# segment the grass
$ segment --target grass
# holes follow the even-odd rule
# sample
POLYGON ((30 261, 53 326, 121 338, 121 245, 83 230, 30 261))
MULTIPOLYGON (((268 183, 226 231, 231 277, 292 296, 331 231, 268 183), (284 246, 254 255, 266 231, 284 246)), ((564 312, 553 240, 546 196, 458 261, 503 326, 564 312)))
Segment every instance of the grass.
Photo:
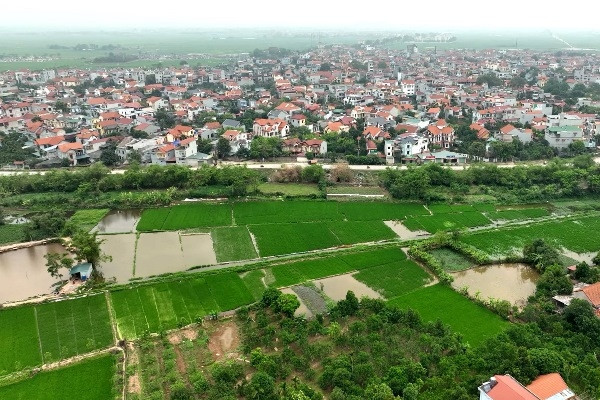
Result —
POLYGON ((146 332, 158 332, 187 324, 210 313, 230 310, 253 302, 254 298, 238 274, 228 272, 218 274, 187 278, 179 281, 163 282, 112 292, 111 297, 120 337, 131 339, 139 337, 146 332))
POLYGON ((0 398, 15 400, 53 400, 58 398, 65 399, 90 400, 103 400, 115 398, 113 379, 115 375, 116 363, 115 357, 111 355, 104 355, 99 357, 87 360, 59 369, 48 371, 43 371, 30 378, 22 380, 0 388, 0 398))
POLYGON ((462 335, 465 340, 473 347, 477 347, 487 339, 497 335, 501 331, 507 327, 508 323, 492 312, 474 303, 445 285, 438 284, 426 287, 396 298, 389 303, 405 309, 412 309, 419 312, 423 320, 430 321, 440 320, 462 335))
POLYGON ((109 211, 109 209, 87 209, 85 210, 78 210, 69 218, 68 223, 78 228, 80 228, 86 231, 89 231, 100 222, 109 211))
POLYGON ((350 186, 336 185, 327 188, 327 194, 348 194, 371 195, 387 195, 384 189, 378 186, 350 186))
POLYGON ((510 228, 498 229, 491 231, 476 233, 464 236, 463 241, 491 255, 505 255, 517 250, 521 251, 525 244, 536 238, 543 238, 556 246, 561 246, 578 253, 600 251, 600 236, 596 234, 600 229, 600 218, 593 216, 564 220, 557 220, 510 228))
POLYGON ((49 362, 87 353, 94 350, 110 346, 114 341, 106 299, 105 295, 97 295, 73 300, 49 303, 35 306, 37 317, 37 322, 42 353, 44 362, 49 362))
POLYGON ((493 212, 488 212, 487 215, 489 219, 496 220, 520 220, 538 218, 550 215, 550 213, 547 209, 543 208, 529 208, 527 209, 504 210, 493 212))
POLYGON ((261 193, 271 195, 298 196, 303 196, 320 195, 320 190, 319 192, 317 185, 312 184, 284 183, 264 183, 259 185, 258 189, 261 193))
POLYGON ((25 228, 25 224, 5 224, 0 226, 0 245, 13 243, 22 242, 26 240, 25 228))
POLYGON ((415 203, 378 202, 377 202, 341 202, 338 207, 339 211, 347 220, 352 221, 399 220, 404 219, 408 216, 425 215, 429 214, 423 205, 415 203))
POLYGON ((420 267, 412 261, 408 260, 403 260, 364 269, 353 276, 355 278, 380 293, 385 297, 389 299, 411 292, 421 287, 431 280, 430 276, 420 267))
POLYGON ((343 245, 383 240, 396 238, 397 236, 390 228, 381 221, 349 221, 345 222, 330 222, 325 224, 332 233, 337 237, 343 245))
POLYGON ((444 270, 449 271, 461 271, 470 268, 475 265, 470 260, 461 254, 447 248, 440 248, 438 249, 434 249, 429 251, 432 255, 440 261, 444 270))
POLYGON ((210 232, 213 240, 213 245, 216 256, 218 262, 245 260, 252 259, 258 257, 248 229, 244 226, 240 226, 236 227, 225 227, 215 228, 210 232))
POLYGON ((177 205, 169 208, 149 209, 144 211, 137 226, 137 231, 172 230, 189 229, 193 228, 210 227, 229 226, 232 224, 231 215, 231 209, 229 204, 224 203, 222 204, 189 204, 177 205))

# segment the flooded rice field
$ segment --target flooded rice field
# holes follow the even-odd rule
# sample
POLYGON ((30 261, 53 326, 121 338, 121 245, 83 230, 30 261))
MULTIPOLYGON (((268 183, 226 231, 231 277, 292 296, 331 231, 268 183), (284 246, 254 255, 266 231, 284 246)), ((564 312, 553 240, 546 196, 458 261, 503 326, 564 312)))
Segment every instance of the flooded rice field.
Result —
POLYGON ((457 289, 467 287, 470 295, 475 296, 479 291, 479 296, 483 299, 491 298, 505 300, 509 301, 513 305, 521 306, 525 304, 527 298, 535 292, 535 286, 540 274, 532 268, 525 264, 516 263, 514 264, 500 264, 478 267, 463 271, 457 272, 451 274, 454 278, 453 286, 457 289))
POLYGON ((99 232, 100 234, 117 233, 127 233, 134 232, 141 215, 141 210, 131 209, 129 210, 112 210, 103 218, 93 230, 99 232))
POLYGON ((65 248, 60 244, 56 243, 52 243, 6 252, 0 254, 0 303, 10 302, 22 300, 35 296, 51 293, 53 284, 57 282, 57 279, 51 277, 46 268, 45 263, 44 255, 53 252, 57 252, 61 253, 66 252, 65 248))
POLYGON ((112 257, 112 261, 106 261, 101 263, 100 269, 106 279, 114 277, 118 283, 124 283, 133 277, 133 268, 136 238, 135 234, 116 234, 114 235, 108 235, 98 236, 104 241, 101 245, 102 251, 112 257))
POLYGON ((314 282, 316 286, 322 290, 328 297, 337 302, 346 298, 347 291, 352 290, 358 299, 364 296, 375 299, 382 298, 380 294, 363 283, 357 280, 350 274, 346 274, 315 280, 314 282))

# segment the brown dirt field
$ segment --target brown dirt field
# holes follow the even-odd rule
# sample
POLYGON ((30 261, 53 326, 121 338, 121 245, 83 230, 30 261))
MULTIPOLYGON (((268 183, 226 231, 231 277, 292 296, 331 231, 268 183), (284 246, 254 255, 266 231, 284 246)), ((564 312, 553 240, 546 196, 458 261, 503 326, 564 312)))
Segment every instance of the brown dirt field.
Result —
POLYGON ((240 341, 238 327, 233 321, 229 321, 220 325, 211 335, 209 339, 208 346, 209 349, 212 354, 215 361, 227 358, 236 358, 238 355, 235 351, 239 345, 240 341))
POLYGON ((186 371, 187 369, 183 355, 179 346, 174 346, 174 351, 176 355, 176 363, 178 371, 181 376, 186 376, 186 371))

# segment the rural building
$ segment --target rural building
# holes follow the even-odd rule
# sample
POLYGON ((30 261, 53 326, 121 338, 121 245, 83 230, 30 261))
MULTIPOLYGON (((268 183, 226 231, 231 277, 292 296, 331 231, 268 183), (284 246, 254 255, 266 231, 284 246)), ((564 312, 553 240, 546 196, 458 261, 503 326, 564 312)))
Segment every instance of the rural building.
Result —
POLYGON ((496 375, 487 382, 483 383, 478 389, 480 394, 479 400, 576 400, 577 396, 565 383, 560 374, 555 373, 542 375, 537 378, 528 386, 524 386, 510 375, 496 375))
POLYGON ((92 265, 91 263, 81 263, 71 268, 70 273, 70 277, 71 279, 75 279, 83 281, 86 281, 91 275, 93 270, 92 265))

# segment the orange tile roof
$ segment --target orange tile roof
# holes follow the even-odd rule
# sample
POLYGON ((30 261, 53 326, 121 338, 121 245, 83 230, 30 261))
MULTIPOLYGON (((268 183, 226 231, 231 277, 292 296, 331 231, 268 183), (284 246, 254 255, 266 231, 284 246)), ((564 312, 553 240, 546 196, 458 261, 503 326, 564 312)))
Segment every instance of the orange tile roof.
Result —
POLYGON ((72 150, 76 150, 83 149, 83 148, 82 144, 78 142, 73 142, 75 143, 65 143, 58 145, 58 148, 60 152, 65 153, 68 151, 72 150))
POLYGON ((530 392, 511 376, 509 375, 494 375, 497 383, 487 394, 492 400, 539 400, 535 395, 530 392))
POLYGON ((587 286, 583 288, 583 291, 590 301, 594 307, 598 307, 600 304, 600 282, 587 286))
POLYGON ((542 375, 536 378, 527 388, 538 397, 542 399, 546 399, 551 397, 569 388, 559 373, 551 373, 550 374, 542 375))

